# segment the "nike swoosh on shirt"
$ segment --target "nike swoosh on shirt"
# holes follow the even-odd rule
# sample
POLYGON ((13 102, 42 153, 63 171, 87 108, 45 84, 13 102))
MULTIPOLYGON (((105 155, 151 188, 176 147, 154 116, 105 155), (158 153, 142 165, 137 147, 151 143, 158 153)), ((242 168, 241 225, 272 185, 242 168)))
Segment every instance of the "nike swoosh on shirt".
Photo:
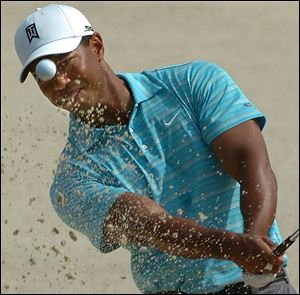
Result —
POLYGON ((172 124, 172 122, 173 122, 180 111, 178 111, 172 118, 171 120, 167 122, 164 120, 165 127, 166 126, 168 126, 172 124))

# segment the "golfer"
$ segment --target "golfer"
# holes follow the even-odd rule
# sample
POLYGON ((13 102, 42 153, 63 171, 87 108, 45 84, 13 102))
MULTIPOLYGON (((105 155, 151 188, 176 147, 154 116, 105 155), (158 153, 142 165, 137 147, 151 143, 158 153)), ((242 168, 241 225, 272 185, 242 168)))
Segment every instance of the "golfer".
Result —
POLYGON ((42 92, 55 106, 69 111, 69 132, 67 142, 60 158, 56 174, 50 193, 53 207, 62 220, 70 227, 84 234, 99 251, 106 253, 123 246, 131 253, 131 267, 134 280, 141 293, 164 294, 295 294, 285 271, 288 262, 286 256, 275 257, 271 252, 282 240, 275 218, 277 199, 277 188, 275 175, 271 168, 265 143, 261 132, 266 122, 264 114, 256 108, 226 71, 217 65, 206 61, 192 61, 187 63, 135 73, 114 73, 104 59, 104 43, 100 35, 82 13, 72 7, 53 4, 36 10, 20 24, 15 35, 15 47, 22 64, 20 81, 24 82, 29 72, 33 76, 42 92), (243 273, 253 275, 273 278, 260 286, 255 283, 245 284, 243 273))

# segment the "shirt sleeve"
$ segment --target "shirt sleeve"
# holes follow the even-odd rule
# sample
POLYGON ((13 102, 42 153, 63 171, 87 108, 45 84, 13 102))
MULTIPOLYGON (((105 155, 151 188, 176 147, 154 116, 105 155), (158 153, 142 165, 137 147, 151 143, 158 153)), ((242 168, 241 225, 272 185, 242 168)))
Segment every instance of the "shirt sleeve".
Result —
POLYGON ((188 81, 191 93, 191 100, 197 120, 205 142, 209 145, 216 137, 233 127, 251 119, 257 119, 262 130, 265 124, 266 119, 263 113, 257 109, 255 105, 250 101, 235 82, 224 69, 212 63, 204 62, 193 62, 188 71, 188 81))
POLYGON ((84 165, 70 160, 61 160, 59 164, 56 176, 50 190, 50 194, 52 205, 60 218, 69 226, 87 236, 93 245, 103 253, 107 253, 117 249, 121 245, 116 243, 112 244, 107 243, 103 238, 104 221, 111 207, 117 199, 123 193, 128 191, 122 187, 114 185, 104 184, 100 182, 101 176, 97 174, 84 165))

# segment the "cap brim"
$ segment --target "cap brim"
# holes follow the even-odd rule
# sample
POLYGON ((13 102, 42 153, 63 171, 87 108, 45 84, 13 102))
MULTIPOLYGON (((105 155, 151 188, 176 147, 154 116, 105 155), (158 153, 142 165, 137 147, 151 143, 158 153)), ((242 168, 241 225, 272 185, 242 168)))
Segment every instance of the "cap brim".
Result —
POLYGON ((61 54, 69 52, 77 48, 77 47, 80 43, 82 36, 78 37, 71 38, 58 40, 45 45, 34 51, 29 57, 24 64, 20 75, 20 82, 23 83, 27 77, 28 73, 28 67, 32 62, 38 58, 49 55, 56 54, 61 54))

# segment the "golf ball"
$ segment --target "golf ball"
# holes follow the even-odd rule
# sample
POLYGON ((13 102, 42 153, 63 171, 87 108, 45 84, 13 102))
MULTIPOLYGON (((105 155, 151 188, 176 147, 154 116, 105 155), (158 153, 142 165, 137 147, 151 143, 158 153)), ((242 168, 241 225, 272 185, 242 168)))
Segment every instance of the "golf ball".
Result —
POLYGON ((40 60, 36 66, 36 70, 35 70, 37 77, 43 81, 48 81, 55 77, 56 71, 56 66, 54 62, 52 60, 48 59, 42 59, 41 62, 40 60))

